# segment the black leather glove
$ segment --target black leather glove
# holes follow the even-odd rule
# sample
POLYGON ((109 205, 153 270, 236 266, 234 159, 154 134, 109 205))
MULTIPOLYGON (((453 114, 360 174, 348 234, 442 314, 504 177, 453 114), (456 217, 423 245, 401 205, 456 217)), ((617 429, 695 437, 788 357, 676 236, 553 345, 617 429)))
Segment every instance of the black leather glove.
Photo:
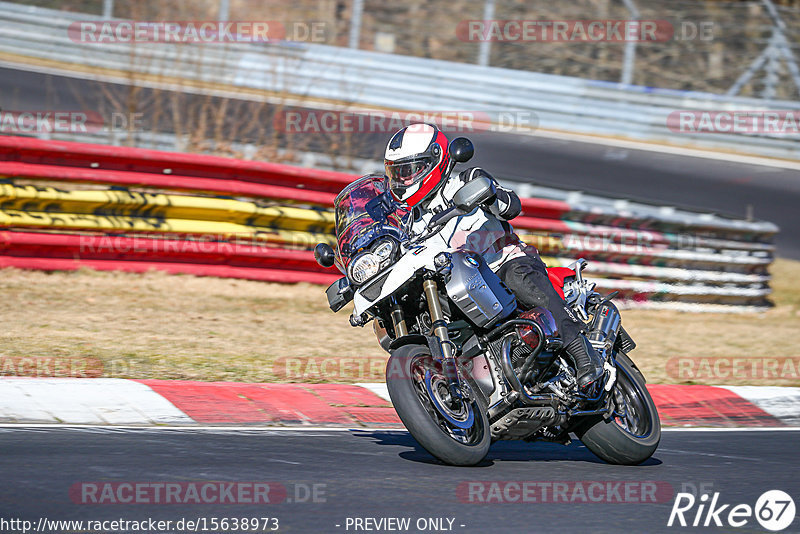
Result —
POLYGON ((511 190, 497 186, 497 190, 496 199, 489 209, 498 218, 508 221, 518 216, 521 212, 521 202, 518 196, 511 190))

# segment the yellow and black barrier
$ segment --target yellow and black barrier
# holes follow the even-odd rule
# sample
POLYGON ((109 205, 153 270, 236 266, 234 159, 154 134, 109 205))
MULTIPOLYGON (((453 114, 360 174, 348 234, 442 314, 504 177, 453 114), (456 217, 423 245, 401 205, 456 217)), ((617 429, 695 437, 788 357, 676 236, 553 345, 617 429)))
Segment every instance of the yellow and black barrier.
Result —
POLYGON ((231 199, 172 194, 135 192, 127 190, 66 190, 50 187, 5 183, 0 185, 0 209, 4 212, 3 225, 16 225, 23 224, 13 218, 29 214, 25 220, 42 219, 38 226, 45 225, 44 221, 51 220, 55 226, 63 226, 60 215, 70 215, 67 219, 73 222, 85 220, 79 216, 90 216, 86 221, 108 221, 93 228, 116 229, 107 224, 120 224, 122 229, 156 231, 159 226, 174 226, 182 228, 181 232, 214 233, 245 233, 263 228, 326 234, 333 234, 334 218, 332 212, 291 207, 262 207, 253 202, 231 199))

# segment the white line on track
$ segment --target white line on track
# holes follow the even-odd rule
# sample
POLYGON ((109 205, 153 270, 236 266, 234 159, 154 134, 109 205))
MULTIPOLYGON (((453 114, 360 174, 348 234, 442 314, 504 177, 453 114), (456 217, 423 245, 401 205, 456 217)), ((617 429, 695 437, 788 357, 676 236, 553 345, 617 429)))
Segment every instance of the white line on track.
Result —
MULTIPOLYGON (((306 432, 407 432, 405 428, 359 427, 306 427, 296 426, 274 427, 232 426, 194 426, 190 425, 180 426, 169 425, 153 426, 86 425, 49 423, 39 424, 13 423, 0 423, 0 429, 35 429, 39 430, 56 429, 69 429, 85 431, 195 431, 238 432, 245 431, 257 433, 306 432)), ((662 432, 800 432, 800 427, 663 427, 662 432)))
MULTIPOLYGON (((697 451, 679 450, 659 447, 657 452, 664 453, 685 454, 689 454, 721 458, 737 460, 754 461, 765 461, 764 457, 749 457, 728 455, 713 453, 709 453, 697 451)), ((777 463, 776 461, 771 463, 777 463)))
POLYGON ((666 427, 662 428, 662 431, 671 432, 743 432, 754 431, 758 432, 775 431, 792 431, 796 432, 800 431, 800 427, 796 426, 792 426, 788 427, 666 427))
POLYGON ((220 431, 249 431, 262 433, 279 432, 312 432, 316 431, 335 432, 383 430, 405 431, 405 429, 398 428, 320 427, 291 426, 279 427, 257 426, 221 426, 209 425, 205 426, 195 425, 161 425, 157 426, 85 425, 62 423, 0 423, 0 429, 52 429, 50 428, 96 431, 220 431))

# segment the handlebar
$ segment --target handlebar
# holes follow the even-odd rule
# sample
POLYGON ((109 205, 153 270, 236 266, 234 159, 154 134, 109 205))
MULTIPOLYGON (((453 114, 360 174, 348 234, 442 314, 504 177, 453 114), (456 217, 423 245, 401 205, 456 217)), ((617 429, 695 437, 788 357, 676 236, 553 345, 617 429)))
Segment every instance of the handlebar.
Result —
POLYGON ((468 213, 454 206, 444 210, 433 216, 429 222, 429 228, 434 227, 439 227, 443 226, 452 219, 465 214, 468 213))
POLYGON ((431 237, 439 231, 446 223, 455 218, 466 214, 466 212, 454 206, 453 206, 438 213, 432 217, 428 224, 427 231, 412 237, 406 242, 410 245, 414 245, 431 237))

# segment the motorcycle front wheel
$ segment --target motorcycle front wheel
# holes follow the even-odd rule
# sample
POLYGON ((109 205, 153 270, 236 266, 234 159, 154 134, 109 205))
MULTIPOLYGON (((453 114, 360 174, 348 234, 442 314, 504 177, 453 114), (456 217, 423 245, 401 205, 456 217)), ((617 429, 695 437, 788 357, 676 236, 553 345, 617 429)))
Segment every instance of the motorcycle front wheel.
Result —
POLYGON ((611 417, 594 419, 584 422, 575 432, 578 437, 590 451, 600 458, 612 464, 637 465, 650 458, 657 448, 661 438, 661 424, 655 405, 647 389, 643 376, 624 358, 616 358, 617 380, 610 393, 613 412, 611 417))
POLYGON ((488 452, 491 439, 486 411, 479 400, 456 400, 451 397, 441 362, 432 358, 429 347, 420 345, 405 345, 393 351, 387 364, 386 381, 389 394, 395 409, 403 423, 417 442, 436 458, 450 465, 463 466, 475 465, 484 459, 488 452))

